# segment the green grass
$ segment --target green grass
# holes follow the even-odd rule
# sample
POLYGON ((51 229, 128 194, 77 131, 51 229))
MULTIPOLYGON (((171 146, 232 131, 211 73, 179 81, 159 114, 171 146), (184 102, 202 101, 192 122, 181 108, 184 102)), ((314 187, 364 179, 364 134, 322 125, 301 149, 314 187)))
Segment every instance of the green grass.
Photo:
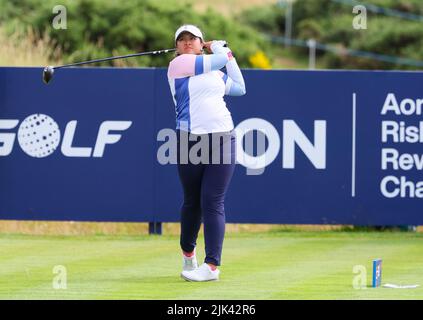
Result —
MULTIPOLYGON (((371 259, 379 257, 383 259, 383 283, 423 285, 423 256, 421 252, 423 235, 418 233, 328 232, 298 232, 275 231, 258 234, 228 234, 225 240, 220 282, 192 283, 183 281, 179 276, 181 265, 177 236, 80 236, 76 237, 9 235, 0 235, 0 299, 423 299, 423 287, 408 289, 368 288, 359 290, 352 288, 353 274, 352 270, 354 265, 364 265, 367 269, 367 284, 371 284, 371 259), (57 265, 64 265, 67 271, 67 289, 53 289, 53 267, 57 265)), ((203 238, 199 238, 198 252, 200 261, 204 258, 203 238)))

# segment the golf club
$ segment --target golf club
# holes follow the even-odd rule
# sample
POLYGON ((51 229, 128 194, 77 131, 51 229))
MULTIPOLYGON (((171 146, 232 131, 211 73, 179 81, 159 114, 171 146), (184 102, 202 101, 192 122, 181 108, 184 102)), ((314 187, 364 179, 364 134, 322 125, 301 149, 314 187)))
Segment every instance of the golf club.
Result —
POLYGON ((43 81, 46 85, 47 84, 52 80, 54 72, 57 69, 76 66, 94 63, 99 62, 107 61, 111 60, 128 58, 133 57, 147 55, 156 55, 175 51, 177 49, 173 48, 171 49, 166 49, 162 50, 154 51, 139 53, 111 57, 100 59, 86 61, 69 64, 58 66, 48 66, 44 68, 43 73, 43 81))

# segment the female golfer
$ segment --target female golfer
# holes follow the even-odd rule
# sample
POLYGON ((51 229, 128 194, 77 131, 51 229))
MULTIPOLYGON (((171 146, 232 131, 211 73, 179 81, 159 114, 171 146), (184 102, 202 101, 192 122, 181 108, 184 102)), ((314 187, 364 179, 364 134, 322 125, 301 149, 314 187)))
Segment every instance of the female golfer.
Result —
POLYGON ((224 198, 235 167, 235 136, 232 118, 223 98, 224 95, 240 96, 246 93, 243 76, 231 51, 226 45, 226 41, 205 41, 201 30, 193 25, 183 25, 175 32, 176 57, 170 62, 168 70, 168 79, 176 110, 176 125, 178 140, 178 172, 184 194, 184 200, 181 209, 181 232, 180 241, 183 257, 183 270, 180 276, 189 281, 207 281, 219 279, 219 271, 216 267, 220 265, 225 228, 224 198), (204 226, 205 247, 206 255, 204 263, 198 268, 195 252, 196 242, 202 219, 204 226), (210 54, 203 54, 205 48, 210 54), (219 70, 226 67, 226 73, 219 70), (198 144, 202 146, 199 151, 198 144))

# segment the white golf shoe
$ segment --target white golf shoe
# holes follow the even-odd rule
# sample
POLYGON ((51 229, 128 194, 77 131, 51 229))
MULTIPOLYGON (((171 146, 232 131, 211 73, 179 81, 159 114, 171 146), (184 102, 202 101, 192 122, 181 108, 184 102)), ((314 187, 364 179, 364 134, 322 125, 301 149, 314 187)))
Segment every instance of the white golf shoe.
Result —
POLYGON ((185 279, 187 281, 214 281, 219 279, 219 275, 220 271, 217 269, 213 271, 209 265, 205 263, 202 264, 202 265, 194 270, 190 271, 184 271, 181 273, 181 277, 185 279))
POLYGON ((188 257, 183 254, 183 271, 191 271, 196 269, 197 267, 198 269, 198 264, 195 252, 195 249, 194 251, 194 255, 193 255, 190 257, 188 257))

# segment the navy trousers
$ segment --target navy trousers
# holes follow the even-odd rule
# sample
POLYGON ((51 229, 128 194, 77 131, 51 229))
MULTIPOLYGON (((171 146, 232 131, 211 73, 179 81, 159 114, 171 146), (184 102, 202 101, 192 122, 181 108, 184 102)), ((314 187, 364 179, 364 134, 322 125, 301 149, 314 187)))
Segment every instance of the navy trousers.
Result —
POLYGON ((221 264, 221 258, 225 229, 225 213, 224 204, 225 196, 235 168, 235 152, 236 140, 234 131, 228 132, 199 135, 188 134, 197 140, 193 140, 184 144, 180 142, 184 133, 187 137, 187 132, 178 131, 178 173, 183 188, 184 200, 181 209, 181 229, 180 244, 183 251, 190 252, 194 251, 202 220, 204 225, 205 250, 206 252, 205 263, 211 263, 218 266, 221 264), (182 161, 183 156, 188 155, 198 141, 205 138, 209 142, 201 144, 209 147, 198 150, 198 144, 194 151, 202 160, 209 159, 198 163, 188 156, 188 161, 182 161), (181 144, 188 147, 181 150, 181 144))

